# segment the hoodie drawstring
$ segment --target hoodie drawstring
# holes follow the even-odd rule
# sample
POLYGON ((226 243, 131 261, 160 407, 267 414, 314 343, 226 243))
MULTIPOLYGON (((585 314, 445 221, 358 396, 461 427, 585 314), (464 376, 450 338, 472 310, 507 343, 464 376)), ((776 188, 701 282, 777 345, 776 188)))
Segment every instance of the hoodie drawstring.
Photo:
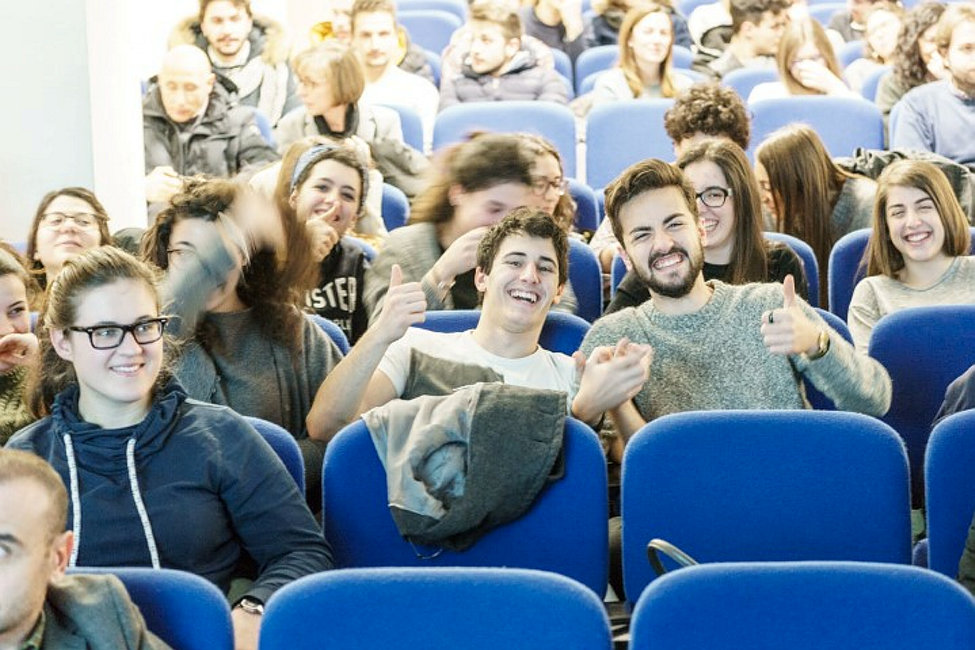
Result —
POLYGON ((130 438, 127 443, 126 448, 126 455, 128 474, 132 495, 140 518, 150 555, 152 566, 155 569, 159 569, 160 565, 157 547, 154 536, 148 516, 141 494, 136 473, 134 454, 135 442, 135 438, 130 438))
POLYGON ((77 562, 80 547, 81 537, 81 511, 78 475, 75 456, 73 449, 73 444, 70 435, 64 434, 63 439, 65 443, 68 467, 73 519, 72 529, 74 541, 69 562, 69 567, 75 567, 77 562))
MULTIPOLYGON (((69 472, 70 494, 72 505, 72 530, 74 538, 74 542, 69 563, 70 567, 76 567, 81 543, 81 524, 82 520, 80 490, 77 466, 71 438, 69 434, 64 434, 63 438, 65 445, 69 472)), ((152 567, 157 570, 161 567, 156 543, 140 491, 136 474, 134 457, 135 439, 131 437, 126 444, 126 456, 128 475, 130 487, 149 550, 152 567)))

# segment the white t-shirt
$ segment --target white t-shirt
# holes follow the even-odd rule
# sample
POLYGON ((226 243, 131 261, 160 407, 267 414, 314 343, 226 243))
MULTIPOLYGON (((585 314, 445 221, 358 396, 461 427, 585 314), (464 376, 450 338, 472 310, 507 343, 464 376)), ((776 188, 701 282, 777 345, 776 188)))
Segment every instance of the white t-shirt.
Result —
POLYGON ((411 348, 436 358, 489 368, 502 375, 506 384, 531 388, 564 391, 568 397, 567 404, 571 403, 577 389, 575 363, 571 357, 539 348, 531 355, 519 358, 508 358, 495 355, 482 348, 473 337, 473 330, 451 333, 436 332, 410 327, 402 338, 391 344, 377 368, 391 380, 399 396, 405 389, 410 369, 411 348))

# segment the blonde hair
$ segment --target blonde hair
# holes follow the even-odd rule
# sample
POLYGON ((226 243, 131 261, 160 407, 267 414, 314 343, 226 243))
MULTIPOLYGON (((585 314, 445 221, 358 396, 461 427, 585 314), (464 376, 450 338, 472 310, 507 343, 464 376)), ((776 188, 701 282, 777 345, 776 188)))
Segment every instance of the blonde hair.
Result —
POLYGON ((620 53, 619 66, 634 97, 639 97, 645 88, 640 75, 635 53, 629 44, 632 33, 638 24, 649 15, 657 13, 661 14, 667 19, 671 32, 671 41, 667 53, 659 67, 661 95, 668 98, 677 95, 677 90, 672 68, 672 62, 674 39, 673 28, 670 12, 666 6, 659 4, 649 3, 635 7, 627 12, 619 31, 619 47, 620 53))
POLYGON ((872 233, 865 254, 868 276, 883 274, 896 279, 898 272, 905 267, 903 255, 894 247, 887 222, 887 203, 891 188, 899 186, 918 189, 930 197, 939 216, 944 230, 943 252, 950 257, 969 255, 971 236, 967 220, 947 178, 938 167, 928 162, 913 160, 902 160, 893 163, 884 169, 878 180, 878 185, 872 220, 872 233))
POLYGON ((332 95, 332 102, 336 105, 352 104, 358 102, 365 90, 365 78, 355 53, 350 47, 333 39, 329 39, 296 55, 292 63, 292 68, 298 78, 326 79, 332 95))
POLYGON ((832 46, 823 28, 817 21, 810 19, 790 21, 780 41, 776 59, 779 75, 790 94, 794 95, 811 94, 823 94, 801 84, 792 74, 791 69, 798 51, 807 43, 813 43, 824 60, 824 65, 838 78, 842 79, 842 71, 832 46))

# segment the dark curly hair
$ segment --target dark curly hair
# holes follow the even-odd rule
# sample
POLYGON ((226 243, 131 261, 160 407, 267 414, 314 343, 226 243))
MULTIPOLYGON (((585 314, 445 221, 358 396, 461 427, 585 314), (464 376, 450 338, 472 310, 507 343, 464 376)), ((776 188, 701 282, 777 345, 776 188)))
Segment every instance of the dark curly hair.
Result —
POLYGON ((926 2, 918 5, 908 13, 899 32, 897 45, 895 53, 893 74, 896 80, 908 90, 931 81, 930 74, 921 56, 919 42, 921 35, 927 30, 938 23, 946 8, 943 4, 932 2, 926 2))
MULTIPOLYGON (((309 244, 292 249, 293 242, 302 241, 303 229, 291 219, 282 218, 285 236, 289 246, 287 260, 281 260, 273 248, 263 247, 253 252, 243 270, 236 292, 241 301, 260 315, 258 321, 264 335, 291 350, 296 359, 299 354, 303 317, 298 307, 303 297, 294 279, 307 276, 306 267, 312 264, 309 244)), ((175 223, 184 219, 201 219, 212 222, 217 221, 222 213, 230 211, 235 201, 246 191, 246 187, 229 180, 195 177, 186 180, 182 191, 172 198, 169 205, 158 214, 155 221, 142 239, 142 257, 165 271, 169 264, 167 252, 175 223)), ((197 340, 208 350, 220 352, 220 343, 213 328, 203 319, 196 332, 197 340)))
POLYGON ((714 82, 701 82, 692 85, 679 95, 670 109, 665 113, 664 125, 669 137, 676 144, 698 133, 719 137, 726 137, 743 149, 748 149, 750 137, 749 115, 742 100, 734 90, 714 82))

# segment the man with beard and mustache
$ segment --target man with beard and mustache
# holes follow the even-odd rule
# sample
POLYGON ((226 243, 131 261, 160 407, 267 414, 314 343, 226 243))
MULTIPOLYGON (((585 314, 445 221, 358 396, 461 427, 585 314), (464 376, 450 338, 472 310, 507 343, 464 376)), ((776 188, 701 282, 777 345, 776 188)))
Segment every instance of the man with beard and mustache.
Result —
POLYGON ((595 323, 580 348, 587 357, 613 358, 622 366, 636 366, 649 355, 649 376, 635 397, 616 404, 603 404, 615 422, 619 436, 611 455, 621 458, 624 442, 649 420, 673 412, 716 409, 809 409, 801 382, 804 377, 842 409, 880 417, 890 408, 891 382, 884 368, 875 360, 859 354, 795 293, 792 275, 784 283, 735 285, 702 278, 704 232, 699 223, 695 190, 677 167, 655 159, 633 164, 606 189, 606 214, 633 267, 649 288, 652 301, 604 317, 595 323))

